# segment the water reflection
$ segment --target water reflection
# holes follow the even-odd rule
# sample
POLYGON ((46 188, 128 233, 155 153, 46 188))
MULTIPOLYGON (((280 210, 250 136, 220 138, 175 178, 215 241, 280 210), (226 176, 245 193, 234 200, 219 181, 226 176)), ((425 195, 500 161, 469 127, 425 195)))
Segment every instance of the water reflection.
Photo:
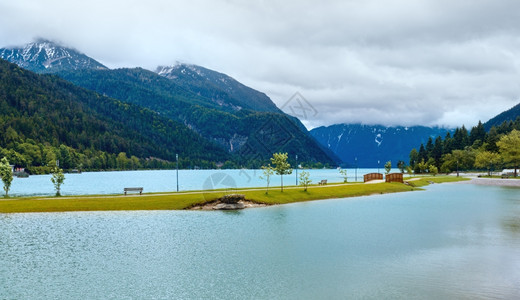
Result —
POLYGON ((0 299, 151 298, 253 298, 262 299, 281 298, 310 299, 333 298, 399 298, 466 299, 485 298, 520 299, 520 226, 518 190, 468 185, 445 184, 428 187, 430 191, 303 203, 237 211, 215 212, 193 211, 55 213, 0 215, 0 299))

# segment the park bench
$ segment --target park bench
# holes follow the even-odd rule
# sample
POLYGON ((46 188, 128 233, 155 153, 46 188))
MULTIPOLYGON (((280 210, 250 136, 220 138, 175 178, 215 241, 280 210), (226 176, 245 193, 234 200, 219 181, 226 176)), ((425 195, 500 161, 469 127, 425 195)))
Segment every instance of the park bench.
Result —
POLYGON ((321 180, 319 183, 319 185, 326 185, 327 184, 327 180, 321 180))
POLYGON ((129 188, 124 188, 124 195, 127 195, 127 192, 139 192, 140 195, 142 195, 143 188, 141 187, 127 187, 129 188))
POLYGON ((503 179, 508 179, 510 176, 507 174, 502 174, 501 177, 503 179))

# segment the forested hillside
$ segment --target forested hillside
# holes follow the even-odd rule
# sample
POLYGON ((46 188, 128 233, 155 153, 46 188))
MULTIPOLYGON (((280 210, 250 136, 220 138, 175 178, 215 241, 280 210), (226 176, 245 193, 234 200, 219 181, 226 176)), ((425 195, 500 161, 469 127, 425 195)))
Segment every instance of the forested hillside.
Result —
POLYGON ((282 113, 267 95, 242 84, 229 76, 197 65, 182 64, 178 64, 168 67, 158 67, 155 73, 172 80, 177 84, 194 93, 200 95, 221 105, 221 107, 234 111, 242 109, 246 109, 263 112, 273 112, 282 113))
POLYGON ((504 122, 508 122, 517 120, 518 117, 520 117, 520 104, 517 104, 517 105, 508 110, 501 113, 491 119, 484 124, 484 128, 489 131, 493 126, 497 127, 502 125, 504 122))
POLYGON ((216 145, 207 141, 185 126, 145 108, 106 97, 76 86, 56 76, 50 75, 38 75, 3 60, 0 60, 0 143, 0 156, 7 156, 11 163, 37 171, 58 159, 63 168, 105 169, 135 167, 158 167, 166 165, 168 161, 175 161, 175 153, 181 156, 181 167, 213 167, 215 162, 223 162, 231 158, 229 154, 216 145))
POLYGON ((258 167, 270 158, 273 152, 288 152, 291 158, 299 154, 300 162, 321 163, 334 165, 335 163, 301 126, 298 121, 282 113, 272 112, 261 112, 238 107, 232 103, 225 102, 226 97, 222 96, 223 91, 219 91, 214 85, 200 85, 198 77, 194 79, 193 86, 188 89, 187 79, 180 85, 173 79, 169 79, 152 72, 139 68, 132 69, 102 70, 82 70, 57 73, 62 77, 80 86, 129 103, 134 103, 160 113, 161 115, 185 124, 205 138, 216 143, 229 152, 235 155, 238 165, 249 167, 258 167), (207 95, 222 95, 216 98, 207 95))
POLYGON ((145 108, 173 121, 177 128, 196 133, 205 141, 191 146, 195 148, 215 144, 219 146, 219 151, 205 154, 209 157, 221 157, 219 153, 226 152, 231 161, 225 167, 258 167, 268 161, 273 152, 288 152, 290 159, 298 155, 301 162, 335 164, 334 158, 313 139, 299 120, 280 111, 267 95, 244 85, 227 75, 198 66, 181 64, 170 67, 159 67, 156 73, 139 68, 110 70, 95 60, 74 49, 68 48, 45 40, 41 40, 21 47, 0 49, 0 56, 25 68, 42 73, 53 73, 79 86, 108 97, 145 108))

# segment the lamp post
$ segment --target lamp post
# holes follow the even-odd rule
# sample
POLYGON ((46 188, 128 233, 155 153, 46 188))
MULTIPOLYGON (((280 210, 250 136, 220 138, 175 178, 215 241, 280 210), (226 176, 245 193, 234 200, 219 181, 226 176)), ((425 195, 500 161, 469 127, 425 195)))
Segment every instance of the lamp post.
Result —
POLYGON ((459 177, 459 162, 457 159, 457 177, 459 177))
POLYGON ((178 162, 178 154, 176 154, 176 174, 177 188, 177 192, 179 192, 179 184, 178 171, 179 167, 178 162))
POLYGON ((357 171, 358 167, 357 162, 357 157, 355 157, 355 180, 357 183, 357 171))
POLYGON ((298 155, 294 156, 296 157, 296 167, 295 165, 296 169, 296 187, 298 184, 298 155))
POLYGON ((380 160, 377 161, 378 167, 378 172, 377 173, 381 172, 380 171, 380 160))

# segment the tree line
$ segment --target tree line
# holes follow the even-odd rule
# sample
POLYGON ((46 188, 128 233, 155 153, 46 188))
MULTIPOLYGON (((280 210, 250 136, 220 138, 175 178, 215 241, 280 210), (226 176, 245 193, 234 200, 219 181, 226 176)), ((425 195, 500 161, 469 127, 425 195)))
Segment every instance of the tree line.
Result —
POLYGON ((453 136, 449 133, 443 138, 439 136, 434 140, 431 136, 425 145, 421 144, 418 151, 416 148, 412 149, 409 155, 410 160, 409 163, 410 167, 417 173, 429 172, 433 167, 439 170, 443 173, 449 173, 454 171, 469 170, 487 170, 489 173, 494 170, 505 168, 514 168, 516 177, 516 170, 520 165, 520 116, 514 121, 506 121, 498 126, 493 126, 487 133, 481 121, 469 131, 463 126, 456 129, 453 136))

